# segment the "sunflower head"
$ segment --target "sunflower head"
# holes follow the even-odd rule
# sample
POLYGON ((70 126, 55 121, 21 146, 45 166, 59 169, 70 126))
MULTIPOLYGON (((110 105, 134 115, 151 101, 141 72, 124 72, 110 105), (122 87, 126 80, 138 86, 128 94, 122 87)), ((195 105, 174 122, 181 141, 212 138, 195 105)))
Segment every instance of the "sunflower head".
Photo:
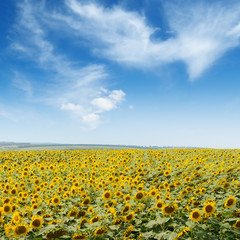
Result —
POLYGON ((137 201, 138 199, 138 201, 143 199, 144 197, 144 192, 143 191, 139 191, 134 195, 136 196, 134 196, 137 201))
POLYGON ((83 207, 84 206, 88 206, 91 202, 91 199, 89 197, 85 197, 82 202, 83 207))
POLYGON ((87 238, 86 234, 82 233, 77 233, 73 235, 72 238, 74 240, 86 240, 87 238))
POLYGON ((99 221, 100 219, 100 217, 99 216, 95 216, 90 219, 90 223, 94 223, 99 221))
POLYGON ((134 228, 134 226, 132 225, 128 227, 125 231, 123 235, 125 237, 129 237, 131 235, 132 231, 134 228))
POLYGON ((240 220, 237 220, 233 226, 234 228, 240 230, 240 220))
POLYGON ((124 196, 124 200, 127 202, 131 200, 131 196, 128 194, 124 196))
POLYGON ((133 220, 134 216, 134 212, 133 212, 129 213, 129 214, 125 216, 125 220, 128 222, 131 222, 133 220))
POLYGON ((7 203, 3 205, 3 212, 6 214, 8 214, 12 212, 12 206, 8 203, 7 203))
POLYGON ((81 229, 84 225, 84 224, 88 222, 89 221, 85 218, 84 218, 80 221, 79 225, 79 229, 81 229))
POLYGON ((212 203, 207 203, 203 208, 203 210, 206 216, 211 216, 215 210, 214 204, 212 203))
POLYGON ((108 200, 110 200, 112 196, 111 192, 108 190, 104 192, 102 196, 105 201, 108 200))
POLYGON ((103 236, 104 234, 107 230, 107 228, 105 227, 100 227, 96 229, 93 234, 95 236, 103 236))
POLYGON ((155 207, 161 209, 163 207, 164 203, 164 202, 160 200, 156 203, 155 207))
POLYGON ((13 230, 14 234, 15 237, 24 236, 27 234, 28 230, 27 226, 25 225, 19 225, 15 226, 13 230))
POLYGON ((33 216, 32 221, 30 225, 30 227, 37 229, 40 229, 42 225, 42 218, 40 217, 33 216))
POLYGON ((226 201, 224 205, 226 208, 231 208, 235 203, 236 205, 236 198, 234 197, 229 197, 226 201))
POLYGON ((190 216, 191 220, 196 221, 202 220, 201 219, 201 214, 200 210, 196 209, 197 210, 193 210, 190 214, 190 216))
POLYGON ((174 204, 167 204, 162 207, 163 214, 170 216, 172 216, 176 210, 177 210, 178 206, 175 202, 174 204))
POLYGON ((122 210, 122 214, 124 214, 128 212, 130 210, 131 206, 130 204, 126 204, 122 210))
POLYGON ((56 206, 60 204, 60 198, 57 196, 53 197, 55 198, 52 198, 51 204, 52 203, 56 206))

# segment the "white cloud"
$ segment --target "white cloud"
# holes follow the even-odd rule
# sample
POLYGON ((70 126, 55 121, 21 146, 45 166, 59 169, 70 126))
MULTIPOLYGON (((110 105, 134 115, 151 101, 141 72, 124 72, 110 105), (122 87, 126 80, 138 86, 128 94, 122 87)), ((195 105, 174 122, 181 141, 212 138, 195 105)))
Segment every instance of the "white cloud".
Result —
POLYGON ((100 112, 103 111, 109 111, 115 108, 115 106, 113 102, 112 103, 111 99, 107 98, 102 98, 102 97, 100 98, 96 98, 91 101, 92 105, 98 108, 100 112))
POLYGON ((77 105, 70 103, 65 103, 67 104, 62 104, 61 107, 62 110, 68 110, 73 111, 77 113, 82 112, 83 108, 81 105, 77 105))
POLYGON ((198 77, 229 49, 239 45, 240 27, 239 28, 240 16, 240 5, 237 3, 227 6, 221 4, 221 2, 214 3, 204 2, 194 2, 186 4, 178 3, 165 3, 165 10, 168 20, 172 37, 166 40, 156 39, 152 42, 151 38, 159 26, 154 27, 148 24, 145 17, 135 12, 126 11, 118 6, 111 8, 106 8, 93 2, 85 3, 75 0, 68 0, 67 5, 73 13, 68 15, 58 14, 54 14, 54 20, 64 22, 80 36, 92 40, 95 53, 115 61, 132 66, 143 68, 154 67, 180 60, 186 63, 190 78, 194 79, 198 77))
POLYGON ((100 120, 99 119, 99 115, 98 115, 94 113, 90 113, 88 114, 83 116, 83 121, 87 123, 94 123, 95 126, 96 121, 100 120))
POLYGON ((0 105, 0 117, 5 118, 11 121, 16 122, 17 120, 16 116, 9 111, 9 110, 7 111, 4 107, 0 105))
MULTIPOLYGON (((11 44, 11 48, 25 56, 34 60, 39 67, 52 75, 38 90, 38 96, 32 96, 32 100, 46 103, 61 109, 61 110, 70 112, 76 116, 79 117, 82 123, 89 125, 90 128, 94 128, 98 126, 100 117, 99 113, 103 113, 105 109, 96 112, 91 102, 96 99, 109 92, 105 87, 106 83, 103 83, 109 76, 104 65, 96 64, 91 64, 84 66, 68 59, 64 54, 59 52, 48 38, 48 27, 44 21, 48 21, 51 16, 48 13, 44 7, 43 2, 39 2, 34 4, 27 0, 20 4, 19 5, 19 17, 18 22, 15 27, 15 31, 18 35, 17 40, 11 44), (43 14, 45 11, 46 15, 43 14)), ((33 91, 31 84, 18 73, 13 82, 14 85, 25 92, 32 93, 33 91)), ((122 99, 116 100, 111 97, 108 99, 110 99, 114 105, 110 110, 114 109, 116 104, 120 103, 122 99)), ((112 91, 113 97, 118 97, 119 90, 112 91)), ((124 93, 120 90, 122 94, 124 93)))
POLYGON ((24 76, 18 72, 15 72, 15 75, 12 81, 13 86, 26 93, 28 97, 29 96, 32 96, 33 92, 32 83, 24 76))
POLYGON ((121 90, 114 90, 106 97, 102 97, 96 98, 91 101, 91 103, 97 110, 95 111, 100 112, 109 111, 114 109, 118 106, 116 105, 120 103, 124 100, 125 93, 121 90))
POLYGON ((61 105, 61 109, 63 110, 72 112, 75 115, 81 118, 82 122, 86 123, 90 129, 93 129, 97 127, 100 123, 101 114, 102 114, 107 111, 110 111, 117 108, 122 102, 124 100, 125 94, 122 90, 116 90, 110 91, 103 88, 99 91, 100 97, 94 98, 91 100, 89 105, 84 106, 84 107, 78 104, 71 103, 69 102, 61 105), (106 95, 107 93, 107 96, 103 96, 101 95, 106 95))

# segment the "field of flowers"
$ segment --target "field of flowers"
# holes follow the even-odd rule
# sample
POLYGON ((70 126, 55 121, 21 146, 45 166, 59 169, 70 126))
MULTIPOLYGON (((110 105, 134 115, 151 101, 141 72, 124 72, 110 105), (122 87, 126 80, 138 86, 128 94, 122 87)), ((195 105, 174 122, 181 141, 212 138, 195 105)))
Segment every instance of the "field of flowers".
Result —
POLYGON ((202 239, 215 240, 240 239, 240 150, 188 149, 155 150, 129 149, 125 150, 28 151, 0 151, 0 239, 113 239, 173 239, 202 239))

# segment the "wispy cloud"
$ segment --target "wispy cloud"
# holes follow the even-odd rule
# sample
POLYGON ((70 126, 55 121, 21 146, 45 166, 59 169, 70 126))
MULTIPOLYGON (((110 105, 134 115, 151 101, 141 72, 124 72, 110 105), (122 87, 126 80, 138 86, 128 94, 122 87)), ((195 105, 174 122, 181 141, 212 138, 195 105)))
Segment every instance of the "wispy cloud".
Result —
MULTIPOLYGON (((96 64, 90 64, 85 66, 76 62, 69 60, 63 53, 58 51, 48 38, 47 28, 44 24, 44 17, 41 13, 43 12, 44 6, 43 2, 38 2, 33 5, 30 1, 25 0, 23 3, 19 4, 19 21, 16 25, 15 30, 18 35, 17 40, 12 43, 11 48, 25 56, 34 60, 39 67, 50 74, 51 78, 43 84, 44 90, 38 90, 38 96, 34 95, 34 101, 38 100, 47 104, 50 104, 62 110, 67 110, 79 117, 82 122, 89 125, 91 129, 98 126, 101 115, 104 111, 95 114, 92 109, 92 102, 95 98, 100 97, 104 92, 100 90, 105 86, 103 82, 109 77, 109 75, 104 65, 96 64)), ((13 80, 13 84, 18 88, 26 92, 31 96, 33 89, 29 81, 21 77, 18 72, 13 80)), ((116 90, 112 92, 118 91, 123 92, 120 90, 116 90)), ((116 103, 120 103, 120 101, 116 101, 116 103)))
POLYGON ((65 3, 72 12, 68 14, 57 13, 53 14, 55 21, 65 22, 79 36, 92 40, 92 50, 97 54, 120 63, 141 68, 146 68, 159 66, 176 61, 182 61, 186 64, 190 79, 196 79, 228 50, 239 45, 238 39, 240 35, 240 29, 239 25, 240 19, 240 6, 237 2, 230 5, 223 5, 221 1, 210 3, 208 1, 188 2, 188 4, 182 4, 182 2, 166 3, 165 10, 169 27, 173 37, 166 40, 155 39, 153 42, 152 37, 156 30, 159 30, 158 26, 152 26, 147 23, 146 17, 136 12, 127 11, 118 6, 111 8, 105 8, 95 2, 86 3, 75 0, 69 0, 65 3))
POLYGON ((11 121, 16 122, 17 120, 16 116, 11 112, 9 110, 5 110, 7 109, 2 105, 0 105, 0 117, 5 118, 11 121))
POLYGON ((25 92, 28 97, 31 97, 33 93, 33 89, 31 81, 30 81, 24 76, 18 72, 15 72, 15 75, 12 81, 13 86, 24 92, 25 92))
POLYGON ((101 93, 100 91, 99 93, 101 97, 97 97, 91 100, 90 104, 86 107, 78 104, 70 103, 72 102, 65 103, 61 105, 61 109, 69 111, 75 114, 76 115, 81 117, 83 122, 87 123, 90 128, 96 128, 100 123, 100 114, 104 113, 105 112, 110 111, 116 108, 124 101, 125 93, 121 90, 117 90, 109 91, 103 88, 101 93))

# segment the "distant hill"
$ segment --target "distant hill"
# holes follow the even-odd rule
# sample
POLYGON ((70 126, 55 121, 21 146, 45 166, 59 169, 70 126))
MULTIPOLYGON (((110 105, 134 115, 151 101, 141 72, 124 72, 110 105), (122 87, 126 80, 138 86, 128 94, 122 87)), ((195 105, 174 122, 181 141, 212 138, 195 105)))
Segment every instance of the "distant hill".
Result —
POLYGON ((78 150, 85 149, 171 149, 169 148, 178 149, 186 149, 199 148, 197 147, 186 147, 180 146, 182 147, 172 146, 166 146, 162 147, 156 146, 147 146, 127 145, 121 145, 101 144, 68 144, 48 143, 33 143, 5 142, 0 142, 0 151, 13 150, 43 150, 75 150, 80 149, 78 150))
POLYGON ((48 143, 28 143, 8 142, 0 142, 0 151, 7 150, 67 150, 86 149, 118 149, 137 148, 141 148, 145 149, 150 147, 137 146, 129 145, 118 145, 98 144, 68 144, 48 143))

